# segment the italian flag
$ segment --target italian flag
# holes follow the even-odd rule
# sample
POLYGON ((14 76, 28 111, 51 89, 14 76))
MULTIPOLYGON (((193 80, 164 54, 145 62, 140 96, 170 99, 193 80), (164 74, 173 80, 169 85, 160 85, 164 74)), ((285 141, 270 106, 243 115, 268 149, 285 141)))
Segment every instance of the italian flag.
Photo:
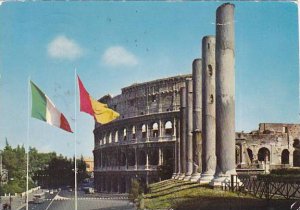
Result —
POLYGON ((69 132, 73 132, 72 131, 69 124, 64 115, 60 112, 46 95, 31 81, 30 80, 32 95, 32 111, 31 116, 34 118, 44 121, 53 126, 55 126, 69 132))

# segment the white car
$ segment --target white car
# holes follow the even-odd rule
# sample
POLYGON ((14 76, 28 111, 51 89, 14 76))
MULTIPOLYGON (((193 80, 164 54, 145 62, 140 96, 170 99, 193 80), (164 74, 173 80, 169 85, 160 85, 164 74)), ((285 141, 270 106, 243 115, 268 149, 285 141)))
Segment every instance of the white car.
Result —
POLYGON ((50 194, 52 195, 54 193, 53 190, 50 190, 49 193, 50 194))

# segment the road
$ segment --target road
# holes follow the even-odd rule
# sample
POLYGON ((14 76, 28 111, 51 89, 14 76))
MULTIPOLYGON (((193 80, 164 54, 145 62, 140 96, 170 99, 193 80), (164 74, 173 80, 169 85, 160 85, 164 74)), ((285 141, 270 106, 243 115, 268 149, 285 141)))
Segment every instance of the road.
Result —
MULTIPOLYGON (((133 205, 127 200, 120 199, 116 199, 107 195, 105 196, 97 197, 93 195, 87 195, 82 191, 78 191, 78 197, 77 202, 78 210, 111 210, 109 209, 116 210, 131 210, 135 209, 133 205)), ((46 192, 46 201, 41 204, 35 204, 31 202, 29 204, 29 210, 75 210, 74 192, 70 192, 66 190, 63 190, 59 192, 52 195, 46 192)), ((24 206, 21 210, 27 210, 24 206)))

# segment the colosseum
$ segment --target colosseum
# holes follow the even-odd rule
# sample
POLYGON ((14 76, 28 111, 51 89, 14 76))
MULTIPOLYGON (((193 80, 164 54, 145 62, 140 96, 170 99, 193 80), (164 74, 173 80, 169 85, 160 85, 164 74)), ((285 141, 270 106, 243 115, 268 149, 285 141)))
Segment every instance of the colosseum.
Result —
MULTIPOLYGON (((179 139, 180 109, 180 96, 179 91, 181 87, 185 86, 185 80, 193 75, 182 75, 133 85, 123 88, 120 95, 113 97, 109 95, 103 97, 99 100, 106 103, 120 113, 120 118, 108 124, 100 125, 96 123, 94 132, 95 140, 94 156, 95 164, 95 188, 100 192, 105 192, 124 193, 129 191, 132 179, 137 179, 146 185, 160 180, 161 178, 157 170, 160 165, 171 165, 175 176, 178 170, 175 165, 178 160, 176 152, 176 143, 179 139)), ((300 124, 260 123, 258 129, 249 133, 240 132, 236 132, 236 167, 238 173, 253 171, 264 172, 275 168, 290 167, 300 167, 300 124)))
POLYGON ((95 140, 94 156, 95 166, 94 177, 95 175, 95 186, 98 191, 118 192, 123 193, 128 191, 130 187, 131 179, 136 178, 140 180, 145 184, 155 182, 160 180, 157 170, 158 166, 169 163, 173 166, 175 142, 178 135, 178 126, 180 102, 179 89, 184 86, 186 78, 191 78, 191 75, 183 75, 133 85, 123 88, 121 94, 112 98, 109 94, 99 100, 106 103, 115 110, 120 113, 120 118, 108 124, 100 125, 96 123, 94 132, 95 140))

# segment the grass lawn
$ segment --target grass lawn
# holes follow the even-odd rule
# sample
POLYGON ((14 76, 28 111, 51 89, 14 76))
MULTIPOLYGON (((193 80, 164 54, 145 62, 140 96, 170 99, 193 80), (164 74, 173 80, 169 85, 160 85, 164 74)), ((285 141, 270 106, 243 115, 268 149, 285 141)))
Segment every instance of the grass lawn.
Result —
POLYGON ((293 201, 281 200, 273 200, 269 201, 261 199, 255 198, 249 195, 239 194, 220 190, 222 189, 212 189, 207 185, 201 185, 197 183, 175 180, 167 180, 157 183, 151 184, 149 188, 149 193, 144 196, 145 209, 169 209, 171 208, 181 210, 189 209, 190 210, 238 210, 280 210, 289 209, 293 201))

